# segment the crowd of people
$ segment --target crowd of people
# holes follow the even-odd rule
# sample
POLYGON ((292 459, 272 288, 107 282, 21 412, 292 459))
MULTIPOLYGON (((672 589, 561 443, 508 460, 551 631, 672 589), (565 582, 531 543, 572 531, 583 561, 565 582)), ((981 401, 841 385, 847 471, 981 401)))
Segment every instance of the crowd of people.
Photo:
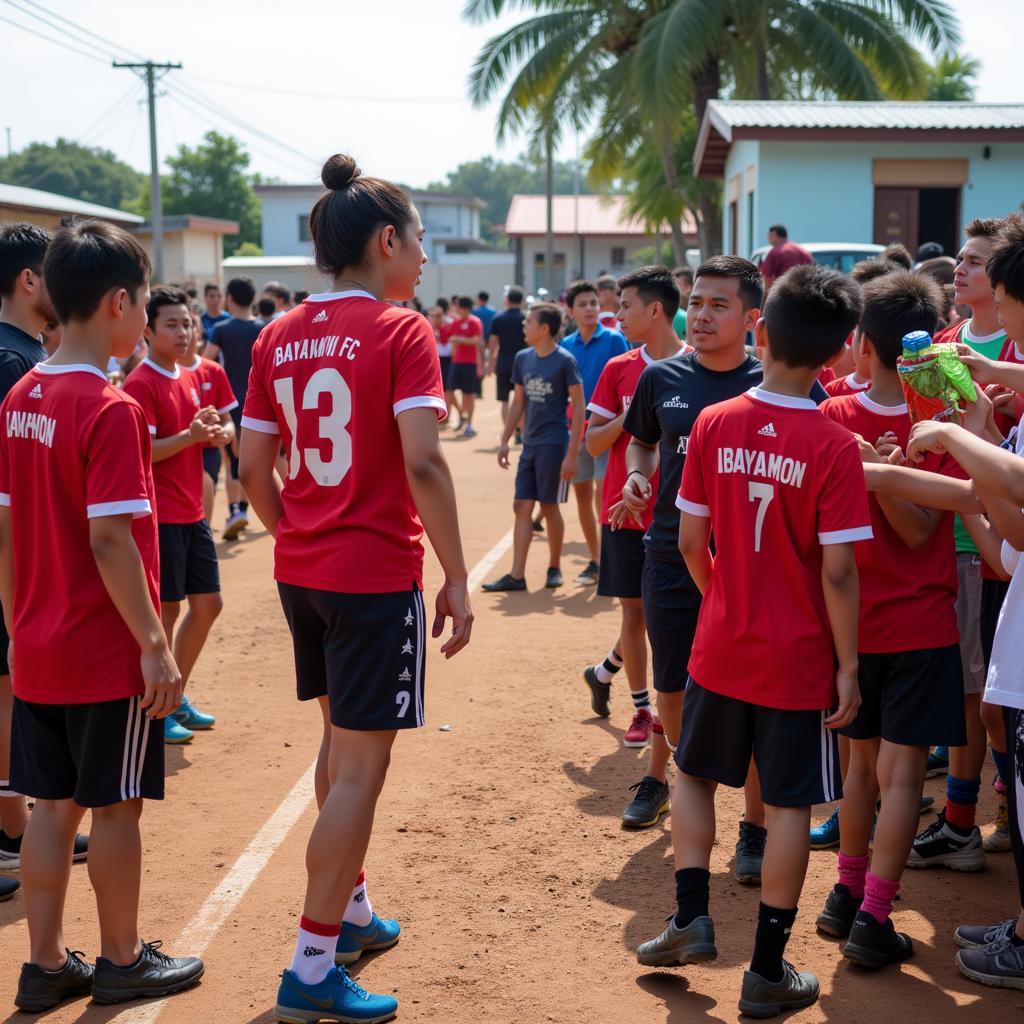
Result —
MULTIPOLYGON (((838 848, 835 883, 815 921, 850 961, 874 970, 911 958, 915 945, 890 919, 904 867, 979 870, 987 854, 1013 850, 1021 914, 955 930, 960 971, 985 985, 1024 988, 1024 847, 1017 807, 1024 733, 1019 552, 1024 549, 1024 351, 1024 221, 1018 216, 970 222, 946 292, 946 257, 894 247, 842 274, 785 249, 785 227, 773 227, 781 252, 762 269, 738 255, 712 255, 695 268, 654 266, 573 284, 553 303, 507 288, 500 313, 485 292, 420 307, 413 297, 424 257, 420 216, 401 187, 365 175, 340 154, 323 166, 324 193, 309 215, 317 265, 333 287, 312 295, 238 278, 197 291, 150 282, 150 261, 132 236, 102 221, 71 221, 54 234, 24 223, 0 225, 0 649, 0 870, 21 868, 30 945, 14 1001, 39 1012, 82 993, 110 1003, 186 990, 204 975, 200 958, 171 956, 139 937, 143 801, 164 797, 164 749, 216 724, 185 692, 223 603, 211 519, 218 476, 225 469, 226 541, 248 529, 250 507, 276 543, 274 576, 293 643, 298 699, 318 701, 323 719, 315 777, 318 816, 306 849, 307 881, 292 961, 281 977, 275 1012, 281 1022, 389 1020, 398 1001, 360 988, 346 966, 399 940, 400 924, 373 911, 363 865, 396 734, 423 725, 428 617, 422 588, 424 532, 445 574, 428 631, 448 659, 470 643, 473 624, 454 488, 441 443, 444 429, 473 439, 476 403, 491 375, 502 411, 497 464, 514 469, 512 566, 484 591, 523 592, 535 533, 547 540, 546 588, 562 588, 563 505, 573 492, 588 560, 574 581, 620 603, 619 632, 582 675, 593 714, 611 715, 615 677, 624 669, 632 717, 622 742, 650 754, 621 817, 625 828, 649 829, 671 812, 676 906, 665 928, 635 951, 640 965, 666 967, 716 959, 710 865, 718 784, 745 790, 733 873, 761 890, 751 960, 742 982, 739 1010, 763 1018, 816 1001, 819 979, 784 959, 812 849, 838 848), (954 345, 978 388, 954 420, 912 422, 898 370, 904 339, 916 331, 954 345), (64 943, 63 908, 72 862, 88 860, 102 942, 94 965, 64 943), (982 840, 975 814, 990 752, 1000 803, 995 830, 982 840), (946 771, 946 801, 921 831, 924 777, 946 771), (835 805, 813 828, 812 806, 835 805), (77 832, 88 808, 92 833, 77 832)), ((0 874, 0 899, 15 897, 18 881, 0 874)))

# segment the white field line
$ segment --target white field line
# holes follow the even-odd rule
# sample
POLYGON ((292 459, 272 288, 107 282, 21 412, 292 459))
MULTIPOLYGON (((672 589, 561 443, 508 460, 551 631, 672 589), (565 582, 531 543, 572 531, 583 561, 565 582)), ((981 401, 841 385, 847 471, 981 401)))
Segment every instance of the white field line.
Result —
MULTIPOLYGON (((224 923, 236 908, 292 829, 314 800, 314 762, 294 786, 232 866, 226 875, 183 929, 171 949, 172 954, 202 956, 224 923)), ((471 593, 512 545, 514 531, 510 531, 480 560, 469 575, 468 589, 471 593)), ((153 1024, 169 999, 165 998, 131 1007, 111 1019, 111 1024, 153 1024)))

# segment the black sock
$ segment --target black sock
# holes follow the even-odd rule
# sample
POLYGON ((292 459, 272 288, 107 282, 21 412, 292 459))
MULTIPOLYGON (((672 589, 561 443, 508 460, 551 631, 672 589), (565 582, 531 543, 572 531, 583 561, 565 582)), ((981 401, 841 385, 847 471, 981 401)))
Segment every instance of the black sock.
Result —
POLYGON ((675 918, 675 925, 680 928, 687 927, 695 918, 709 915, 709 892, 710 870, 696 868, 688 868, 675 871, 677 902, 678 909, 675 918))
POLYGON ((242 513, 247 513, 249 505, 247 501, 240 501, 239 504, 239 508, 242 513))
POLYGON ((760 975, 768 981, 775 982, 781 980, 783 975, 783 955, 798 909, 781 909, 770 907, 762 902, 759 906, 758 922, 750 970, 760 975))
POLYGON ((240 511, 240 507, 239 503, 235 502, 231 502, 229 505, 229 511, 231 515, 235 515, 240 511))

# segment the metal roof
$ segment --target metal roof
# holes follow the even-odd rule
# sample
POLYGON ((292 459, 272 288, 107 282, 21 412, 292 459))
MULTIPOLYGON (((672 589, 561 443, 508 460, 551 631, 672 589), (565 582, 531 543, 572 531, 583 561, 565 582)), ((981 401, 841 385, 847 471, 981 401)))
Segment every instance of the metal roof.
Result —
POLYGON ((0 206, 11 207, 60 215, 78 215, 105 220, 124 225, 140 225, 144 223, 144 218, 127 212, 44 191, 4 183, 0 183, 0 206))
MULTIPOLYGON (((572 195, 561 194, 553 196, 552 220, 554 235, 650 236, 652 232, 641 220, 629 217, 625 210, 626 196, 572 195)), ((546 197, 541 195, 515 194, 512 199, 504 227, 505 234, 511 237, 544 235, 546 231, 546 197)), ((691 216, 687 213, 683 226, 685 234, 695 234, 696 228, 691 216)))

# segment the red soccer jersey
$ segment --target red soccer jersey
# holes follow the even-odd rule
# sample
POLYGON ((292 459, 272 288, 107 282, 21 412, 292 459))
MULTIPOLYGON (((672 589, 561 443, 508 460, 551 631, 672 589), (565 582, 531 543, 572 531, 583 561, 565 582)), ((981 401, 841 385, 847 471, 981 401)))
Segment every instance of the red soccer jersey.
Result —
POLYGON ((197 356, 195 361, 191 366, 183 367, 199 381, 199 397, 201 407, 213 406, 219 414, 225 414, 238 407, 238 402, 230 385, 226 372, 220 364, 204 357, 197 356))
MULTIPOLYGON (((124 384, 124 390, 138 401, 145 415, 150 434, 157 440, 173 436, 189 428, 201 404, 197 378, 177 365, 171 373, 147 358, 129 374, 124 384)), ((156 514, 158 522, 170 524, 191 524, 204 519, 202 500, 203 486, 202 448, 199 444, 191 444, 171 457, 152 464, 157 496, 156 514)))
POLYGON ((821 416, 812 400, 778 395, 757 388, 701 411, 690 435, 677 505, 684 513, 710 517, 716 548, 713 570, 703 598, 689 666, 690 675, 706 689, 755 704, 782 709, 827 709, 834 705, 834 647, 821 580, 823 545, 859 541, 871 537, 864 476, 857 446, 849 433, 821 416))
POLYGON ((266 327, 256 343, 242 428, 280 435, 289 456, 289 473, 282 492, 284 511, 275 542, 275 579, 290 584, 341 593, 382 593, 408 590, 422 579, 422 528, 408 487, 396 417, 406 409, 433 407, 441 420, 446 414, 436 343, 429 322, 417 312, 380 302, 364 291, 349 291, 310 296, 299 306, 266 327))
MULTIPOLYGON (((645 345, 614 357, 604 366, 587 410, 611 420, 628 411, 639 378, 646 366, 654 362, 647 352, 645 345)), ((611 506, 620 500, 626 481, 625 453, 631 436, 622 431, 610 450, 608 465, 602 488, 602 524, 609 524, 611 506)), ((646 530, 650 525, 653 514, 653 501, 643 515, 643 527, 629 517, 621 528, 646 530)), ((657 494, 657 472, 650 483, 657 494)))
POLYGON ((818 378, 818 382, 822 387, 827 389, 829 385, 835 381, 836 377, 834 372, 831 367, 824 367, 818 378))
POLYGON ((13 608, 8 610, 15 650, 14 693, 24 701, 48 704, 74 704, 107 701, 144 693, 139 646, 110 599, 90 547, 89 520, 94 517, 133 514, 132 534, 141 556, 154 608, 158 608, 158 557, 150 440, 143 412, 132 398, 107 383, 106 376, 93 366, 42 364, 33 368, 12 389, 0 410, 0 503, 11 507, 14 571, 13 608))
MULTIPOLYGON (((953 513, 945 514, 927 543, 914 551, 903 542, 885 517, 874 494, 868 496, 874 539, 856 545, 860 585, 859 651, 866 653, 889 653, 945 647, 959 642, 956 614, 957 576, 953 532, 953 513)), ((871 400, 865 391, 854 395, 830 399, 821 406, 823 415, 873 443, 887 431, 895 434, 900 447, 905 451, 912 425, 905 405, 886 407, 871 400)), ((929 456, 920 468, 962 477, 951 459, 929 456)))
POLYGON ((476 365, 478 361, 478 354, 482 351, 476 346, 457 343, 462 339, 483 338, 483 323, 475 316, 471 315, 465 318, 456 318, 442 328, 442 342, 454 344, 453 363, 457 364, 476 365))
POLYGON ((830 397, 841 397, 865 391, 870 387, 870 381, 862 382, 857 379, 855 373, 851 373, 841 378, 836 378, 823 386, 830 397))

